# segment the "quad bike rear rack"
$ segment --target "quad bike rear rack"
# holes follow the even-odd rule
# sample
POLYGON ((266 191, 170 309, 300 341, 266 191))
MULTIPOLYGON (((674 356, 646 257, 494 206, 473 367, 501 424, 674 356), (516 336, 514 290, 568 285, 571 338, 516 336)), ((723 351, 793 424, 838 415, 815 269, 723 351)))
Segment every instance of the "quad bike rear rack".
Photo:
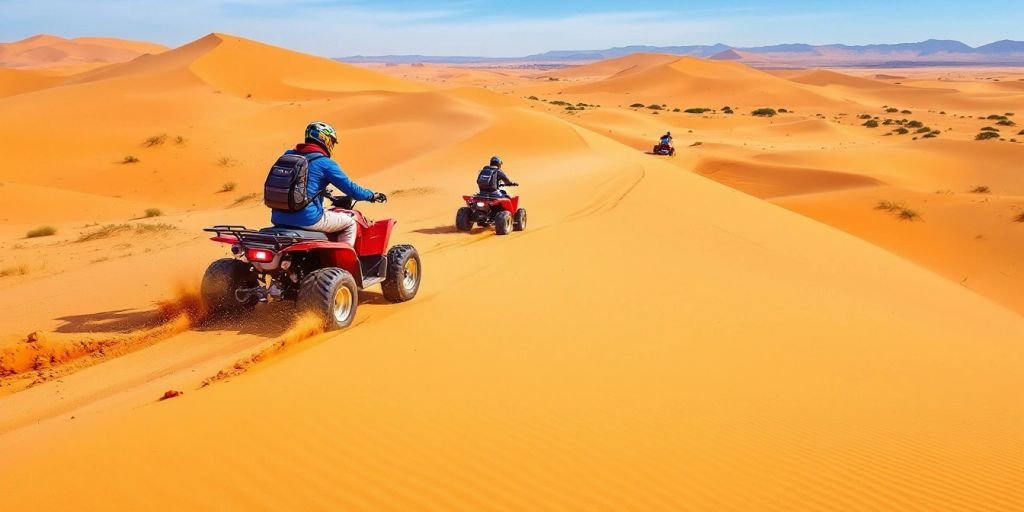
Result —
POLYGON ((296 235, 288 235, 281 233, 266 233, 249 229, 244 226, 228 225, 219 225, 208 228, 204 228, 204 231, 214 233, 219 238, 225 238, 232 237, 238 240, 239 244, 247 247, 251 247, 271 249, 278 251, 285 247, 310 240, 296 235))

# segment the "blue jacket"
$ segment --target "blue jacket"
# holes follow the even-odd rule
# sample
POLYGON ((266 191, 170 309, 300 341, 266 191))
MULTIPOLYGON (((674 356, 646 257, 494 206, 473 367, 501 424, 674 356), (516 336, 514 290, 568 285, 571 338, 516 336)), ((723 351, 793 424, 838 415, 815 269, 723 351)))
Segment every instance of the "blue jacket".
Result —
MULTIPOLYGON (((324 155, 311 161, 308 168, 307 197, 311 198, 315 195, 319 194, 330 184, 341 190, 345 194, 361 201, 367 201, 373 198, 374 193, 354 183, 340 168, 337 163, 324 155)), ((272 224, 300 227, 306 227, 311 226, 320 220, 324 212, 322 194, 309 203, 304 209, 294 213, 272 210, 271 220, 272 224)), ((285 152, 285 154, 305 154, 312 157, 318 153, 301 152, 293 149, 285 152)))

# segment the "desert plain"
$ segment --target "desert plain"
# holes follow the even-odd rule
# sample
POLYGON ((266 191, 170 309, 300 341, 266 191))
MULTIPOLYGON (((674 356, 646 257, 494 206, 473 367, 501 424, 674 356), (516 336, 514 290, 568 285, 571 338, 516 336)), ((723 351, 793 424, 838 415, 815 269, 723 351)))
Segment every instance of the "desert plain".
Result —
POLYGON ((178 48, 107 39, 33 38, 0 49, 0 213, 0 492, 4 510, 1024 510, 1024 112, 1024 70, 1010 68, 758 69, 734 62, 645 53, 554 70, 428 65, 358 67, 226 34, 212 34, 178 48), (392 242, 414 244, 423 258, 424 280, 416 300, 393 306, 372 289, 362 294, 355 326, 328 334, 294 315, 291 303, 259 305, 253 315, 209 319, 196 293, 204 268, 228 251, 201 230, 213 224, 267 225, 260 193, 267 168, 312 119, 332 123, 342 136, 334 158, 355 181, 390 195, 387 205, 361 205, 367 217, 398 219, 392 242), (503 238, 484 228, 461 234, 453 228, 454 212, 491 154, 500 154, 531 217, 528 229, 503 238), (651 147, 666 130, 675 136, 676 156, 652 156, 651 147))

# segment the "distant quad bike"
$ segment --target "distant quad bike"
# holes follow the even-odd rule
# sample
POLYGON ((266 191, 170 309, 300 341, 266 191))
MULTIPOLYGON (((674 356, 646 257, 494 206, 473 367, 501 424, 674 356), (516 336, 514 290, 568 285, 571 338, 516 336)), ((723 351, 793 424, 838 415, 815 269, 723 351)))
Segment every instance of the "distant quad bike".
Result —
POLYGON ((656 155, 669 156, 675 156, 675 148, 668 144, 658 143, 660 144, 655 145, 652 151, 652 153, 656 155))
POLYGON ((459 208, 456 215, 456 228, 460 231, 467 232, 471 230, 475 224, 483 227, 494 226, 497 235, 506 235, 513 231, 522 231, 526 229, 527 223, 527 214, 525 209, 518 207, 519 197, 494 197, 487 195, 462 196, 466 203, 466 206, 459 208))
POLYGON ((421 280, 421 261, 416 249, 409 245, 387 246, 396 220, 368 221, 355 207, 352 198, 327 196, 337 210, 352 215, 357 222, 357 236, 355 246, 337 241, 335 235, 282 226, 266 228, 255 231, 242 226, 220 225, 204 229, 215 234, 213 241, 229 244, 235 257, 217 260, 208 267, 202 281, 201 294, 213 314, 252 310, 257 303, 294 299, 300 312, 311 312, 324 321, 325 330, 343 329, 353 323, 359 300, 359 291, 380 283, 384 298, 395 303, 411 300, 416 296, 421 280))

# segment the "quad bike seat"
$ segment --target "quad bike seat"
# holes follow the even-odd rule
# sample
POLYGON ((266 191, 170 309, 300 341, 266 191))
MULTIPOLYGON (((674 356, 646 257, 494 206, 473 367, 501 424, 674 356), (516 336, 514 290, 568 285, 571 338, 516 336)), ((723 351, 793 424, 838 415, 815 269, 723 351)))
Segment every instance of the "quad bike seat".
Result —
POLYGON ((322 232, 312 231, 300 228, 289 226, 274 226, 261 229, 260 233, 275 235, 296 237, 309 240, 328 240, 328 235, 322 232))

